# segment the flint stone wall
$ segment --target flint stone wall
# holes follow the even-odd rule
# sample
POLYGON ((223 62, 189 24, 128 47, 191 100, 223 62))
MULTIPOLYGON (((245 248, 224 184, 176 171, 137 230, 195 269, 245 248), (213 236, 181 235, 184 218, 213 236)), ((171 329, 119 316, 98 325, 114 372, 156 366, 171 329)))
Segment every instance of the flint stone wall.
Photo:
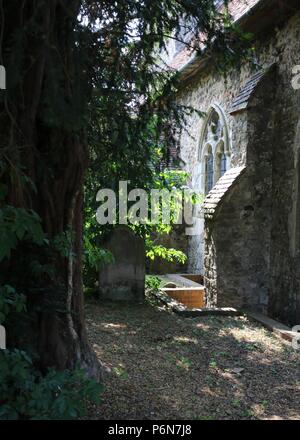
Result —
MULTIPOLYGON (((196 222, 200 234, 189 238, 188 250, 189 264, 188 271, 204 273, 209 302, 220 305, 245 307, 264 312, 277 319, 292 324, 300 324, 300 279, 299 206, 299 171, 300 125, 299 121, 300 103, 300 91, 292 88, 292 68, 300 62, 300 15, 298 11, 285 23, 262 34, 257 42, 258 62, 265 68, 274 65, 269 74, 259 83, 246 108, 236 112, 232 111, 233 104, 241 89, 254 74, 249 65, 231 71, 225 78, 215 71, 200 72, 192 82, 183 86, 178 96, 179 102, 205 112, 215 103, 221 106, 226 116, 230 134, 231 152, 231 167, 246 166, 247 170, 242 179, 226 194, 214 218, 206 219, 200 216, 196 222)), ((197 189, 199 178, 199 142, 203 120, 195 114, 188 119, 189 135, 183 131, 180 141, 181 147, 181 157, 185 164, 183 168, 191 174, 190 186, 197 189)))

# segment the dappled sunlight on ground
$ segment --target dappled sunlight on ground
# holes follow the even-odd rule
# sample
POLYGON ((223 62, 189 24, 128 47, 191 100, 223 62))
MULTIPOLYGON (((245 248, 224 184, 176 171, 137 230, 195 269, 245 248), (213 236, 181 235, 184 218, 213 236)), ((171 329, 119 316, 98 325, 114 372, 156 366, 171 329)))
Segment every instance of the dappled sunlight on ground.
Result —
POLYGON ((106 323, 102 323, 102 325, 104 328, 119 329, 123 329, 127 328, 127 325, 126 324, 122 324, 106 323))
POLYGON ((89 338, 98 357, 112 369, 106 383, 102 406, 91 411, 90 418, 101 419, 274 419, 295 419, 300 417, 300 353, 265 329, 243 317, 234 318, 220 317, 182 318, 154 305, 133 305, 104 303, 87 304, 87 319, 89 338))
POLYGON ((198 344, 198 340, 195 338, 191 338, 180 336, 178 337, 174 337, 173 340, 174 338, 174 343, 189 343, 198 344))

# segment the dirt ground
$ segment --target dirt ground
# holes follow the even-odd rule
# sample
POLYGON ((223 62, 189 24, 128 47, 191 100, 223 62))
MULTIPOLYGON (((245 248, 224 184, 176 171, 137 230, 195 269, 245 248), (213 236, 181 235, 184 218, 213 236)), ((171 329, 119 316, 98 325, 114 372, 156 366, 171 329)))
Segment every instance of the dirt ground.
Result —
POLYGON ((99 407, 91 410, 90 419, 116 419, 120 420, 133 419, 213 420, 228 419, 300 419, 300 350, 294 350, 289 343, 284 342, 265 329, 243 317, 236 318, 220 317, 187 318, 179 317, 156 304, 134 305, 92 302, 88 303, 86 308, 89 338, 99 358, 111 369, 111 373, 106 380, 102 403, 99 407))

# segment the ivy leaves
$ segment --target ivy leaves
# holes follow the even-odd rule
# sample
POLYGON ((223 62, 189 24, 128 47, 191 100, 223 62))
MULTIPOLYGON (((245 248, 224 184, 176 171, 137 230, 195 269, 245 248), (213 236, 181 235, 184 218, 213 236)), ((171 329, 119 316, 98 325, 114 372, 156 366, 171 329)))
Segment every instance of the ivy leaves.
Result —
POLYGON ((4 323, 7 315, 13 310, 14 310, 18 313, 24 312, 26 308, 25 303, 25 296, 16 292, 16 291, 12 286, 8 285, 0 286, 0 325, 4 323))
POLYGON ((42 229, 40 217, 33 211, 6 205, 0 209, 0 262, 6 258, 10 258, 12 250, 16 249, 18 243, 22 240, 29 240, 38 245, 42 245, 45 241, 45 237, 42 229))
POLYGON ((0 415, 0 420, 15 420, 19 419, 42 420, 59 420, 76 419, 86 415, 88 401, 99 404, 103 386, 88 378, 83 370, 77 368, 73 371, 68 370, 62 371, 48 370, 47 374, 43 376, 35 370, 31 359, 24 351, 16 350, 6 350, 0 352, 0 394, 1 398, 0 415))

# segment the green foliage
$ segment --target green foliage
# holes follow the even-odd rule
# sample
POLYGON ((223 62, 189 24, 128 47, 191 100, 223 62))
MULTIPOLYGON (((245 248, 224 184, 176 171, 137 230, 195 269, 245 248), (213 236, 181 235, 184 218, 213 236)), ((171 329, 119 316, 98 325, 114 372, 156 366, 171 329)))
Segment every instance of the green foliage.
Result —
POLYGON ((0 204, 0 262, 3 266, 3 270, 0 271, 0 297, 9 294, 11 302, 13 295, 17 300, 18 296, 17 292, 21 290, 24 295, 39 292, 39 285, 50 279, 52 284, 55 279, 55 261, 59 255, 64 258, 69 256, 70 252, 70 233, 67 231, 49 240, 47 236, 43 231, 40 217, 32 210, 8 205, 3 198, 0 204), (12 260, 15 264, 14 269, 10 270, 12 260))
POLYGON ((49 370, 47 374, 43 376, 35 369, 30 358, 25 352, 17 350, 2 350, 0 353, 0 420, 13 420, 22 419, 45 420, 76 419, 85 415, 88 402, 92 402, 99 403, 102 390, 102 386, 87 377, 84 372, 78 368, 73 371, 68 370, 62 371, 49 370))
POLYGON ((182 368, 186 370, 187 370, 191 367, 192 363, 192 361, 188 358, 183 356, 179 359, 177 359, 176 363, 177 367, 182 368))
MULTIPOLYGON (((7 93, 1 95, 1 138, 0 177, 7 185, 0 185, 0 249, 1 319, 6 321, 17 312, 24 312, 23 298, 20 293, 50 293, 45 301, 41 301, 45 307, 53 306, 53 290, 58 300, 61 293, 57 286, 65 277, 60 273, 56 284, 54 266, 57 262, 57 253, 63 258, 70 257, 72 237, 67 229, 49 242, 43 233, 39 216, 27 207, 38 206, 49 231, 58 231, 57 223, 65 224, 65 218, 56 219, 54 214, 68 215, 71 205, 77 170, 79 175, 85 171, 85 138, 89 145, 91 164, 85 189, 86 215, 85 266, 95 271, 103 261, 107 261, 110 257, 102 253, 100 243, 107 231, 95 223, 95 196, 99 187, 117 188, 119 180, 130 180, 132 187, 151 189, 157 180, 158 187, 171 187, 173 176, 159 176, 162 162, 170 145, 175 145, 188 114, 196 110, 179 106, 175 99, 178 86, 178 76, 161 67, 158 50, 165 48, 166 36, 174 35, 180 41, 181 21, 183 16, 190 17, 186 31, 193 31, 195 35, 206 35, 208 51, 216 50, 226 66, 244 50, 240 44, 233 44, 233 28, 227 14, 219 14, 213 0, 147 0, 61 1, 54 12, 50 1, 38 0, 31 6, 24 2, 19 21, 12 19, 20 3, 16 0, 2 3, 2 13, 5 21, 1 41, 5 49, 3 55, 9 81, 7 93), (36 66, 33 59, 47 51, 47 62, 36 66), (32 71, 38 80, 28 83, 28 73, 32 71), (61 201, 60 209, 42 204, 47 200, 51 206, 61 201), (35 176, 32 185, 28 176, 35 176), (58 188, 62 190, 58 201, 58 188), (45 20, 50 15, 54 20, 45 20), (10 201, 4 204, 5 197, 10 201)), ((91 390, 83 378, 66 371, 61 373, 51 371, 44 377, 40 376, 25 353, 13 351, 0 352, 0 401, 2 418, 61 418, 76 417, 82 410, 80 405, 91 390), (80 397, 75 401, 74 393, 80 397)), ((170 233, 170 228, 161 222, 154 231, 150 224, 140 227, 137 232, 150 242, 152 232, 170 233)), ((170 257, 170 253, 154 246, 151 254, 170 257)), ((65 296, 66 284, 61 289, 65 296)), ((171 249, 171 259, 176 257, 171 249)))
POLYGON ((187 257, 186 256, 182 251, 174 249, 175 248, 166 248, 165 246, 159 245, 155 245, 150 239, 149 242, 145 242, 149 245, 147 246, 146 247, 146 257, 153 261, 155 258, 159 258, 169 262, 175 262, 183 264, 185 263, 187 257))
POLYGON ((123 368, 119 367, 114 367, 113 370, 116 375, 120 378, 124 380, 128 379, 129 376, 127 372, 123 368))
MULTIPOLYGON (((27 352, 15 349, 11 350, 0 350, 0 420, 35 419, 74 419, 85 415, 88 402, 99 403, 102 387, 87 377, 83 371, 77 368, 73 371, 68 370, 62 371, 49 370, 46 375, 42 375, 33 363, 31 357, 27 352)), ((19 246, 34 244, 39 246, 46 245, 50 256, 50 247, 63 257, 68 257, 70 252, 70 235, 68 231, 54 238, 51 242, 46 239, 42 230, 39 217, 32 211, 14 207, 3 204, 0 210, 0 260, 7 260, 11 255, 12 251, 17 251, 19 246)), ((16 288, 8 284, 3 284, 0 288, 0 325, 5 324, 14 316, 15 321, 26 318, 26 295, 17 292, 16 288)), ((32 259, 27 266, 34 277, 54 275, 52 264, 45 264, 41 261, 32 259)))
POLYGON ((43 245, 45 238, 41 225, 39 216, 33 211, 6 205, 4 205, 0 210, 0 262, 6 258, 10 258, 12 250, 15 250, 20 241, 31 241, 38 245, 43 245))
POLYGON ((88 233, 88 229, 86 226, 84 237, 84 248, 83 271, 84 283, 86 287, 90 288, 94 288, 98 280, 100 268, 107 264, 114 263, 114 258, 113 254, 109 251, 105 249, 101 248, 99 237, 94 237, 88 233))
POLYGON ((166 202, 164 202, 155 207, 159 215, 159 222, 150 226, 145 234, 146 246, 146 257, 152 261, 157 258, 170 262, 176 262, 184 265, 187 256, 181 251, 173 248, 168 248, 160 244, 157 244, 157 239, 166 234, 170 234, 174 228, 174 225, 177 224, 179 214, 183 207, 183 201, 182 197, 176 195, 176 191, 182 195, 182 190, 186 184, 189 175, 186 172, 178 170, 165 170, 165 171, 153 174, 153 188, 164 191, 165 190, 174 192, 174 197, 170 198, 169 206, 166 206, 166 202), (169 209, 170 215, 170 224, 164 223, 163 211, 163 210, 169 209))
POLYGON ((71 256, 70 253, 72 238, 72 233, 69 228, 68 230, 63 232, 60 234, 56 235, 52 241, 52 245, 54 250, 55 250, 63 257, 67 258, 71 256))
POLYGON ((154 178, 154 187, 158 189, 160 189, 167 188, 171 190, 174 189, 181 189, 186 183, 188 179, 189 175, 186 171, 180 170, 179 170, 166 169, 158 173, 155 173, 154 178))
MULTIPOLYGON (((98 403, 102 387, 94 381, 86 377, 85 372, 77 368, 73 371, 68 370, 62 371, 49 370, 44 376, 35 367, 29 354, 18 349, 10 350, 0 350, 0 420, 33 419, 75 419, 85 415, 88 402, 98 403)), ((15 288, 9 285, 5 285, 0 288, 0 324, 4 324, 11 315, 16 314, 23 319, 26 311, 26 297, 16 292, 15 288)))
POLYGON ((95 214, 96 210, 93 212, 93 205, 85 205, 85 212, 84 234, 83 243, 84 247, 83 260, 83 273, 84 285, 89 288, 94 288, 98 280, 100 267, 114 262, 114 257, 111 252, 102 248, 102 241, 104 232, 96 220, 95 214))
MULTIPOLYGON (((7 350, 0 350, 0 420, 33 419, 68 419, 77 418, 86 414, 87 403, 91 401, 98 403, 102 387, 85 376, 84 372, 78 368, 73 371, 67 370, 62 372, 51 370, 44 376, 36 369, 28 353, 18 350, 7 350)), ((21 316, 26 311, 24 294, 18 294, 12 286, 5 285, 0 288, 0 324, 4 324, 9 315, 16 313, 21 316)))
POLYGON ((24 312, 26 310, 25 301, 25 296, 22 294, 18 294, 13 287, 8 285, 3 285, 5 286, 0 286, 0 324, 4 323, 6 318, 12 311, 16 311, 18 313, 24 312))
MULTIPOLYGON (((185 171, 179 170, 157 170, 150 167, 149 174, 146 174, 143 181, 139 182, 141 188, 146 190, 150 194, 150 189, 169 192, 173 191, 173 195, 168 202, 163 200, 159 200, 157 205, 153 207, 150 198, 148 200, 148 213, 149 221, 145 224, 134 225, 128 224, 136 234, 144 238, 146 246, 146 258, 152 261, 157 258, 170 262, 176 262, 180 264, 184 264, 186 260, 186 256, 182 251, 172 248, 168 248, 158 243, 157 240, 164 235, 171 233, 177 223, 179 214, 183 206, 182 191, 184 189, 189 176, 185 171), (164 223, 163 210, 169 211, 170 223, 164 223), (151 223, 150 219, 152 214, 151 209, 155 209, 158 221, 151 223)), ((97 207, 95 203, 95 191, 93 200, 91 196, 94 188, 94 181, 88 180, 86 186, 86 197, 85 214, 86 218, 84 232, 85 261, 84 266, 85 282, 87 286, 92 286, 98 280, 99 268, 98 262, 104 264, 113 262, 108 254, 108 260, 104 252, 101 248, 103 239, 112 227, 109 225, 105 227, 99 225, 96 220, 95 214, 97 207)), ((152 156, 158 164, 161 159, 161 152, 159 148, 153 147, 152 156)), ((196 203, 199 201, 194 193, 190 193, 190 203, 196 203)), ((90 174, 90 179, 92 175, 96 179, 101 177, 96 174, 90 174)), ((130 203, 128 203, 128 209, 130 209, 130 203)))
POLYGON ((185 171, 177 170, 165 170, 163 171, 153 173, 153 189, 172 194, 171 198, 162 201, 157 205, 151 208, 158 212, 159 221, 157 224, 152 226, 152 230, 160 234, 167 234, 171 232, 172 226, 178 222, 179 216, 183 208, 183 189, 187 182, 189 175, 185 171), (164 211, 170 211, 170 223, 165 223, 163 216, 164 211))
MULTIPOLYGON (((180 82, 179 76, 165 66, 162 55, 170 36, 188 46, 190 45, 182 35, 182 18, 187 17, 183 33, 196 36, 206 35, 207 54, 215 53, 212 61, 220 70, 228 69, 232 64, 245 56, 249 47, 249 34, 244 35, 237 26, 233 24, 226 9, 220 12, 213 0, 167 0, 159 1, 117 0, 113 2, 82 2, 81 19, 76 30, 79 36, 84 58, 91 67, 93 90, 93 94, 90 104, 90 123, 88 134, 91 162, 85 185, 85 211, 86 221, 85 234, 94 248, 101 248, 101 242, 112 227, 100 227, 95 220, 95 213, 98 207, 95 200, 97 191, 102 188, 110 188, 117 193, 120 180, 130 181, 127 189, 139 188, 147 190, 154 188, 161 189, 180 188, 187 176, 176 171, 165 171, 165 164, 168 162, 170 147, 177 147, 181 132, 185 129, 188 116, 194 113, 201 116, 199 109, 180 105, 176 99, 176 95, 180 82)), ((176 201, 171 201, 171 225, 165 225, 161 218, 158 224, 154 226, 149 224, 134 226, 134 231, 147 240, 147 254, 151 259, 157 257, 183 261, 183 255, 150 244, 154 234, 159 235, 168 234, 172 231, 179 205, 176 201)), ((196 37, 193 41, 193 47, 203 57, 203 50, 196 37)), ((88 259, 85 266, 88 270, 88 259)))
POLYGON ((92 269, 99 271, 102 265, 110 264, 114 262, 114 257, 112 253, 106 249, 102 249, 94 245, 93 244, 87 235, 85 235, 84 240, 84 246, 85 264, 92 269))
POLYGON ((150 275, 147 275, 146 277, 145 284, 146 288, 150 290, 155 290, 155 291, 159 289, 161 285, 161 281, 158 277, 150 275))

